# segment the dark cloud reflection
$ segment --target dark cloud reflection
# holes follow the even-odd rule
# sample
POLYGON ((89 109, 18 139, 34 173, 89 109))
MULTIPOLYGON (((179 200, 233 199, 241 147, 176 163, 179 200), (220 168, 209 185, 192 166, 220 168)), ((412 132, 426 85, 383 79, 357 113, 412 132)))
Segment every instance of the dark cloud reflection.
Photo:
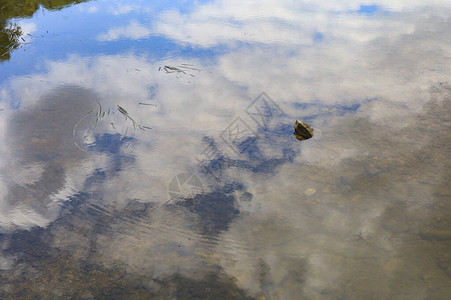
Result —
POLYGON ((86 157, 86 153, 77 147, 75 143, 83 138, 80 134, 89 128, 89 120, 80 125, 74 137, 74 128, 78 121, 95 108, 97 97, 94 92, 87 89, 75 86, 64 86, 56 89, 44 96, 33 106, 21 109, 14 113, 8 123, 8 136, 5 142, 14 150, 14 159, 8 166, 16 175, 13 181, 9 183, 8 192, 6 197, 7 209, 12 210, 19 208, 25 210, 28 214, 35 215, 38 221, 45 223, 54 219, 58 210, 58 202, 64 200, 64 196, 69 196, 73 187, 67 186, 67 169, 77 168, 78 164, 86 157), (69 194, 65 195, 65 188, 69 194), (60 197, 56 196, 61 193, 60 197))

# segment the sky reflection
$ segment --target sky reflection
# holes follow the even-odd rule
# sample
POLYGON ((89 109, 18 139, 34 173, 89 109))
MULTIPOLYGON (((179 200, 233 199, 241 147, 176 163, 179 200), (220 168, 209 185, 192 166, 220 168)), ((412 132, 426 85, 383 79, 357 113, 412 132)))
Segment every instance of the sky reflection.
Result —
POLYGON ((143 294, 163 297, 188 298, 183 286, 188 282, 214 300, 214 293, 203 288, 214 286, 242 299, 246 296, 262 299, 381 299, 385 298, 444 299, 451 297, 449 199, 450 100, 451 96, 449 63, 451 34, 450 3, 445 1, 373 1, 315 2, 269 1, 257 2, 223 1, 176 3, 137 1, 90 1, 55 12, 41 10, 31 19, 17 21, 29 34, 29 44, 12 52, 10 60, 2 62, 0 84, 0 135, 5 142, 0 146, 0 281, 5 285, 0 294, 12 296, 20 291, 37 292, 39 285, 20 286, 20 270, 33 270, 32 257, 44 266, 37 274, 60 296, 62 285, 48 278, 63 267, 78 273, 80 263, 98 270, 102 275, 85 274, 99 280, 99 288, 86 287, 83 275, 76 285, 87 293, 77 294, 76 287, 67 290, 68 295, 88 298, 100 295, 106 278, 113 272, 123 286, 137 294, 136 282, 142 283, 143 294), (181 173, 195 174, 202 183, 202 193, 175 200, 168 195, 168 183, 181 173), (278 108, 262 127, 248 112, 263 91, 278 108), (315 127, 315 137, 300 143, 293 135, 293 123, 298 118, 315 127), (239 144, 227 144, 227 129, 239 123, 249 130, 239 144), (21 241, 31 241, 49 253, 47 258, 33 253, 21 241), (218 151, 200 165, 199 160, 206 148, 214 146, 218 151), (205 172, 205 164, 215 173, 205 172))

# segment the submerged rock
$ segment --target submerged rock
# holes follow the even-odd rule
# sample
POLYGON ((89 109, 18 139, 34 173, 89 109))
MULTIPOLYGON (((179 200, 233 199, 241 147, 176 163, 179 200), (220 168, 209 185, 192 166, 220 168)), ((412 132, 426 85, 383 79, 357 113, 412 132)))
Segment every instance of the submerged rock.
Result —
POLYGON ((314 129, 312 128, 307 124, 302 121, 298 120, 296 120, 294 127, 295 131, 294 133, 297 139, 302 141, 310 138, 313 137, 313 133, 314 129))
POLYGON ((316 193, 316 190, 311 188, 307 189, 304 191, 304 193, 306 196, 310 196, 316 193))

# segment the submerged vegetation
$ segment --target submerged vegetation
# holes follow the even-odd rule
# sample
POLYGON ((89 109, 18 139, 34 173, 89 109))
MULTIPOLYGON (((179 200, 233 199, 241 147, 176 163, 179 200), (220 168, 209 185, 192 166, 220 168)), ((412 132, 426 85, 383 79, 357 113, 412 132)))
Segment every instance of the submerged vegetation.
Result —
POLYGON ((6 20, 0 17, 0 27, 1 25, 0 34, 0 61, 2 61, 10 59, 10 55, 11 51, 19 47, 20 45, 20 40, 22 33, 21 28, 15 24, 11 24, 6 20))
POLYGON ((90 0, 2 0, 0 3, 0 61, 9 60, 11 52, 25 44, 25 40, 22 36, 23 33, 21 27, 12 19, 33 17, 33 15, 41 6, 49 10, 58 10, 73 4, 76 4, 89 1, 90 0))
MULTIPOLYGON (((79 125, 85 122, 89 122, 88 118, 95 115, 95 120, 93 120, 93 124, 86 131, 82 133, 83 137, 83 141, 89 140, 89 137, 94 131, 102 120, 106 117, 116 115, 116 112, 125 117, 125 125, 120 123, 120 126, 116 126, 114 121, 109 123, 114 130, 118 130, 122 127, 120 141, 126 136, 129 131, 128 121, 130 121, 134 131, 135 130, 138 129, 142 131, 145 131, 152 128, 148 126, 140 124, 132 117, 130 115, 126 109, 119 105, 115 105, 117 107, 105 109, 97 99, 98 109, 93 109, 86 113, 83 117, 78 120, 73 129, 72 135, 75 140, 75 146, 84 151, 83 147, 78 143, 76 138, 79 125)), ((152 104, 144 103, 140 102, 139 104, 153 106, 152 104)))

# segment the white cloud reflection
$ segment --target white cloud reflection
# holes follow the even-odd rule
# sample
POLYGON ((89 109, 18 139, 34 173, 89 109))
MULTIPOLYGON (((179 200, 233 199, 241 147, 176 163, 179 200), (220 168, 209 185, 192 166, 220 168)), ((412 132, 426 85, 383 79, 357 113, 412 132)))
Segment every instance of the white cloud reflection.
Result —
POLYGON ((114 41, 120 39, 139 39, 148 37, 152 33, 149 29, 135 21, 131 21, 127 26, 121 27, 111 29, 106 33, 100 35, 96 38, 100 41, 114 41))
MULTIPOLYGON (((153 26, 154 33, 168 37, 180 42, 203 47, 210 47, 222 44, 232 45, 237 42, 248 43, 258 43, 289 46, 308 45, 314 43, 316 34, 320 33, 325 41, 367 42, 382 37, 397 36, 411 33, 414 29, 414 23, 418 17, 427 17, 431 14, 430 7, 436 7, 433 3, 424 4, 424 0, 413 3, 386 1, 342 1, 338 2, 324 1, 264 1, 263 3, 254 1, 231 1, 217 1, 200 5, 190 13, 186 14, 173 10, 162 13, 153 26), (357 13, 361 6, 366 4, 378 6, 375 17, 357 13), (405 13, 404 9, 415 10, 414 14, 405 13)), ((442 1, 437 1, 436 6, 449 11, 450 5, 442 1)), ((435 10, 432 12, 446 18, 446 13, 435 10)))

